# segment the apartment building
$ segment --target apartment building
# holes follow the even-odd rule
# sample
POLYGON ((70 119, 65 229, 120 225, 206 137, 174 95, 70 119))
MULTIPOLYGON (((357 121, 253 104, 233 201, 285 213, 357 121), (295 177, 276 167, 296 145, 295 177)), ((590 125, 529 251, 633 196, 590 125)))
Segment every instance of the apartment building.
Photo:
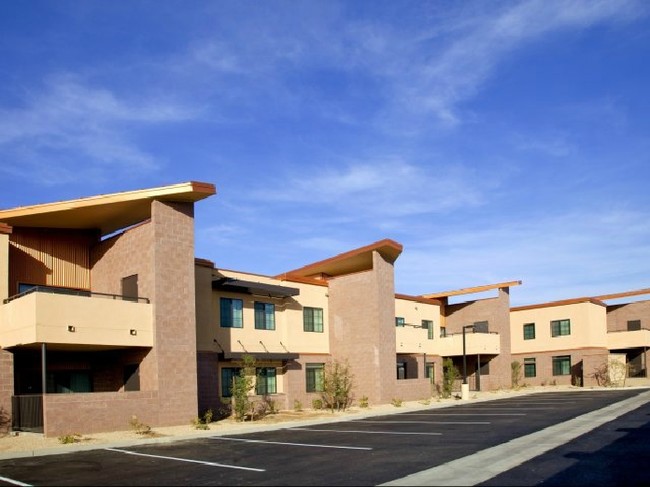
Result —
POLYGON ((111 194, 0 211, 0 404, 6 428, 9 417, 15 429, 44 432, 47 436, 127 429, 132 416, 151 426, 186 423, 196 416, 197 409, 194 286, 194 203, 215 193, 214 186, 206 183, 190 182, 151 189, 111 194))
POLYGON ((473 390, 493 390, 512 386, 511 365, 514 360, 522 363, 525 384, 597 384, 593 371, 614 358, 626 362, 634 379, 645 378, 650 334, 650 300, 610 305, 606 303, 650 293, 650 289, 516 307, 510 307, 510 290, 522 284, 518 280, 418 295, 396 293, 394 266, 404 249, 400 243, 386 239, 273 276, 223 269, 211 261, 194 257, 194 204, 216 193, 212 183, 189 182, 174 185, 4 210, 0 210, 0 424, 24 431, 40 431, 49 436, 127 429, 132 417, 152 426, 186 424, 209 408, 217 413, 228 408, 233 378, 239 372, 245 354, 256 358, 255 396, 271 398, 279 409, 292 409, 297 402, 308 409, 319 396, 325 365, 333 361, 348 364, 353 378, 355 399, 367 398, 369 405, 429 398, 441 388, 445 359, 449 359, 473 390))

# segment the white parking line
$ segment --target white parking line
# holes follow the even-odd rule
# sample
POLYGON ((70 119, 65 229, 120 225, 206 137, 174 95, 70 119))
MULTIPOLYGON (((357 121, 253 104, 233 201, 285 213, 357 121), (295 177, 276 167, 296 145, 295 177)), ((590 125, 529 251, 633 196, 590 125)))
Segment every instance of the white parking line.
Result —
POLYGON ((0 480, 11 484, 21 486, 28 487, 32 487, 31 484, 24 483, 16 480, 11 479, 6 477, 0 476, 0 480))
POLYGON ((353 420, 354 422, 375 423, 402 424, 400 423, 415 424, 469 424, 473 425, 486 424, 491 424, 491 422, 483 421, 408 421, 410 420, 402 421, 398 420, 396 421, 390 420, 386 421, 378 420, 365 420, 353 420))
POLYGON ((439 436, 443 433, 427 432, 403 432, 381 431, 374 431, 352 430, 340 430, 326 429, 304 428, 292 428, 292 430, 306 431, 325 432, 349 433, 362 434, 377 434, 400 435, 424 435, 439 436))
POLYGON ((111 448, 106 448, 105 450, 117 452, 132 455, 171 460, 193 463, 216 467, 228 468, 242 470, 261 472, 265 472, 265 469, 261 469, 248 467, 243 467, 239 466, 222 464, 213 462, 204 461, 165 456, 148 454, 119 449, 111 448))
MULTIPOLYGON (((323 448, 344 449, 355 450, 373 450, 369 447, 359 447, 345 446, 331 445, 311 444, 297 443, 283 442, 271 441, 259 440, 224 437, 211 437, 211 439, 216 440, 220 440, 237 441, 250 443, 271 444, 281 445, 296 446, 310 447, 323 448)), ((294 429, 300 429, 298 428, 291 428, 294 429)))
POLYGON ((525 416, 527 413, 476 413, 472 412, 470 413, 431 413, 425 414, 428 416, 525 416))

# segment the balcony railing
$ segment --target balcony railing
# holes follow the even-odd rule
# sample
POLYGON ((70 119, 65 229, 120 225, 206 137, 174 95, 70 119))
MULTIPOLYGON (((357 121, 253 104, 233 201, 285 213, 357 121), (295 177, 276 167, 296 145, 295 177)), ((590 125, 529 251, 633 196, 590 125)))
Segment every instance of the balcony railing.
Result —
POLYGON ((631 330, 609 331, 607 334, 607 348, 611 350, 630 348, 650 347, 650 329, 646 328, 642 328, 637 330, 631 330))
POLYGON ((35 292, 54 294, 61 294, 74 296, 95 297, 143 303, 150 303, 149 298, 143 297, 131 297, 127 296, 103 293, 93 292, 84 290, 47 286, 34 286, 27 290, 3 300, 3 304, 7 304, 12 301, 35 292))

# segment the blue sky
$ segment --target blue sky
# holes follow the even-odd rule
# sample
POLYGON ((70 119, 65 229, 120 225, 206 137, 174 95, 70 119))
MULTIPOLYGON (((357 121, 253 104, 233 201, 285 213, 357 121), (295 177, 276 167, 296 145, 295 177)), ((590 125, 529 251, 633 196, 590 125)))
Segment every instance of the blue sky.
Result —
POLYGON ((215 183, 219 194, 196 205, 196 254, 224 268, 273 275, 388 237, 405 247, 396 264, 396 292, 420 294, 513 280, 524 281, 510 293, 513 305, 650 287, 650 4, 643 1, 359 1, 86 1, 0 2, 0 207, 7 208, 196 180, 215 183))

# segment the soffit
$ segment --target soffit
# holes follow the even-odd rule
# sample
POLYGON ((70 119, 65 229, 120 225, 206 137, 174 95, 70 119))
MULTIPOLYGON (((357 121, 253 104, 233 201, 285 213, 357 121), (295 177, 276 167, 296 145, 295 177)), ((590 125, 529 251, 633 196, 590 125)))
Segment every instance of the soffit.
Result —
POLYGON ((174 185, 141 190, 94 196, 80 199, 0 210, 0 221, 15 227, 62 228, 79 229, 98 229, 103 236, 145 220, 151 216, 151 202, 155 200, 179 202, 196 202, 217 193, 213 184, 198 182, 187 182, 174 185))
POLYGON ((334 277, 347 274, 369 270, 373 268, 373 252, 376 251, 388 262, 393 263, 401 253, 403 248, 401 244, 389 239, 385 239, 369 245, 340 254, 335 256, 288 272, 277 277, 283 279, 294 277, 307 277, 323 275, 325 277, 334 277))

